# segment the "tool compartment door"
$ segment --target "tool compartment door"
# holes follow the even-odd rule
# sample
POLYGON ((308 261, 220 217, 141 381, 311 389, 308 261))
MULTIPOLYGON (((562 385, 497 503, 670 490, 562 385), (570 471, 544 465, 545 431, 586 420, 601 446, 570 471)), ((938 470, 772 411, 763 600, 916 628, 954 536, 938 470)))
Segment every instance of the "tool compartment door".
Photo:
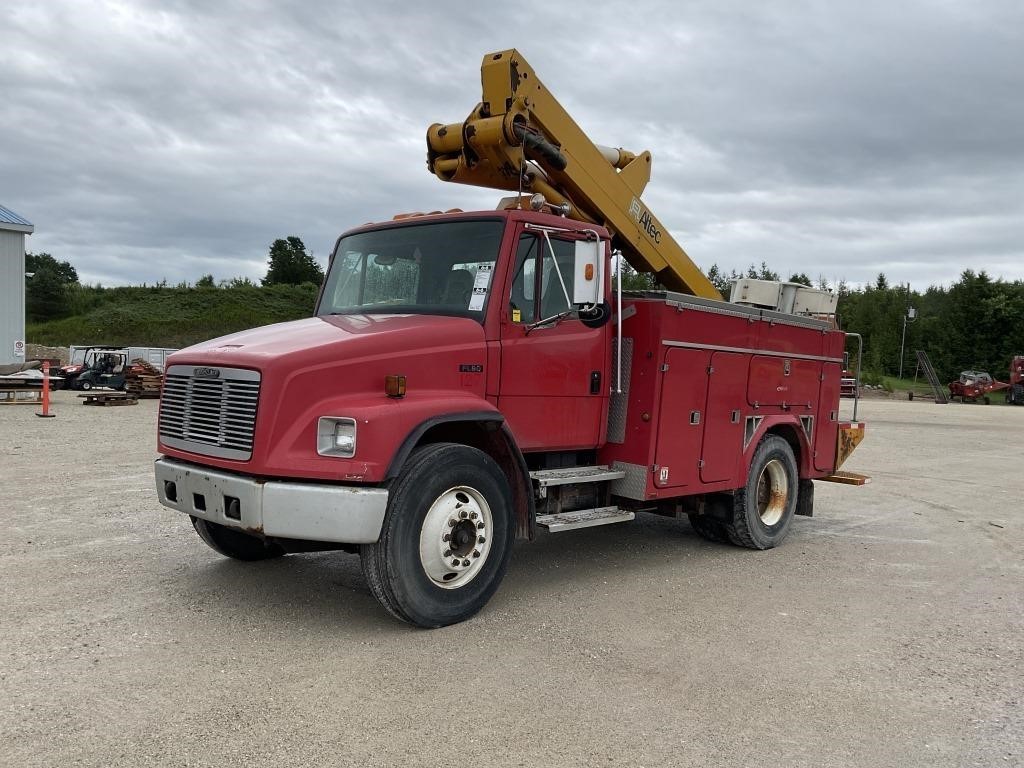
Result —
POLYGON ((821 367, 822 363, 814 360, 797 359, 780 356, 754 355, 750 364, 750 372, 747 397, 750 405, 769 406, 812 406, 818 401, 821 367))
POLYGON ((824 363, 822 369, 823 378, 821 384, 815 427, 814 448, 814 467, 820 471, 833 471, 835 467, 838 433, 839 392, 841 379, 841 366, 837 363, 824 363))
POLYGON ((698 462, 700 458, 707 391, 707 370, 711 355, 710 351, 671 347, 666 352, 658 417, 658 433, 655 456, 654 485, 659 488, 669 488, 692 485, 699 481, 698 462))
POLYGON ((703 462, 700 467, 700 479, 706 483, 732 479, 736 470, 738 459, 743 452, 745 398, 749 363, 749 356, 744 354, 717 352, 711 356, 711 372, 708 377, 707 404, 703 428, 702 455, 703 462))

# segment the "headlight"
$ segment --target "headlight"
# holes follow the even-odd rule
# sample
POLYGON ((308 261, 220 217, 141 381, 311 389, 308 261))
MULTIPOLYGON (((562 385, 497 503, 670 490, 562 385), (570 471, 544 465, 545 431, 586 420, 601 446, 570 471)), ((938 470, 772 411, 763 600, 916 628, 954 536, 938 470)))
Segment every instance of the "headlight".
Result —
POLYGON ((350 458, 354 456, 356 448, 356 419, 345 417, 322 417, 318 420, 317 443, 317 451, 319 455, 350 458))

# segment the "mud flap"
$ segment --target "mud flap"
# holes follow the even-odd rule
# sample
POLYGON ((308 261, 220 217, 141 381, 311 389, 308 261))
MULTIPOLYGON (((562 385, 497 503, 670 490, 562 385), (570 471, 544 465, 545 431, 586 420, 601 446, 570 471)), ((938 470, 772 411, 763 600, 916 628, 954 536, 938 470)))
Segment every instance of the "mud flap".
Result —
POLYGON ((794 514, 808 517, 813 516, 814 488, 813 480, 805 479, 799 481, 797 502, 794 514))

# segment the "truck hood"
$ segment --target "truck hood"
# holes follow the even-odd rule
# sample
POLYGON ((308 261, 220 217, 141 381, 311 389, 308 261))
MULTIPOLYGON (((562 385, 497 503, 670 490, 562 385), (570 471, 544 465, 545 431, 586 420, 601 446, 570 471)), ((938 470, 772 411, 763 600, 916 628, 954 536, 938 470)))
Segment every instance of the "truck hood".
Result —
POLYGON ((484 398, 486 351, 484 328, 472 318, 430 315, 341 315, 310 318, 253 329, 194 345, 169 356, 167 365, 252 369, 260 371, 259 400, 252 457, 248 461, 220 458, 200 448, 197 455, 161 444, 164 453, 186 460, 257 475, 367 482, 381 482, 399 440, 427 419, 442 413, 494 410, 484 398), (358 420, 357 458, 347 459, 317 454, 319 418, 340 416, 358 420), (389 399, 384 386, 387 375, 403 375, 409 385, 406 397, 389 399))
POLYGON ((167 365, 213 363, 266 370, 286 362, 290 371, 308 366, 317 367, 328 361, 351 364, 366 358, 380 358, 406 351, 480 344, 484 341, 483 329, 477 321, 468 318, 428 315, 361 315, 322 316, 265 326, 217 338, 180 350, 169 358, 167 365))

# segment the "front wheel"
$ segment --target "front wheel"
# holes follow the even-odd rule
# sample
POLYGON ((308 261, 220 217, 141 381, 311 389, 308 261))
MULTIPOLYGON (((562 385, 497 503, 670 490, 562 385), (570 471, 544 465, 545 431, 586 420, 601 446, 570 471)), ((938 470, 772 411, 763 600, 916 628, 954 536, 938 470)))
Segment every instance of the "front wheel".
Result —
POLYGON ((283 556, 286 552, 280 545, 267 542, 259 537, 247 534, 241 531, 196 517, 191 517, 193 525, 197 533, 210 548, 225 556, 242 561, 257 561, 283 556))
POLYGON ((390 490, 388 506, 378 542, 360 547, 362 568, 373 595, 396 618, 421 627, 440 627, 466 620, 478 612, 494 594, 505 574, 516 529, 508 482, 501 470, 491 458, 475 448, 451 443, 439 443, 421 447, 412 454, 390 490))
POLYGON ((762 550, 772 548, 782 543, 788 532, 796 508, 799 480, 797 465, 793 451, 788 442, 777 435, 768 435, 759 444, 753 456, 745 487, 736 491, 733 498, 732 519, 725 525, 730 539, 735 545, 762 550))

